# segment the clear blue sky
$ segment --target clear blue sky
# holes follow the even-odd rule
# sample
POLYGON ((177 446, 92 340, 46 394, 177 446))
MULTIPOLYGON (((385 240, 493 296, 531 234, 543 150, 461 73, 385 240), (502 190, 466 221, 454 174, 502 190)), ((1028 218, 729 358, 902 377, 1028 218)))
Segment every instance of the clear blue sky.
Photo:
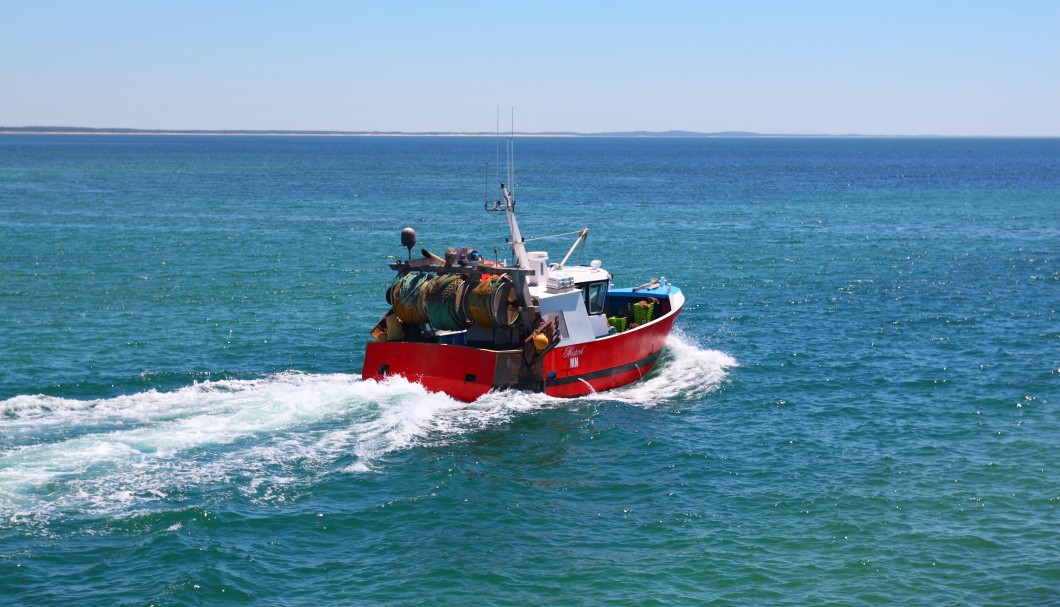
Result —
POLYGON ((507 128, 512 106, 518 131, 741 130, 768 133, 821 133, 1060 136, 1060 0, 729 1, 473 2, 208 1, 200 2, 4 0, 0 6, 0 126, 46 125, 180 129, 270 129, 448 131, 493 131, 499 105, 507 128))

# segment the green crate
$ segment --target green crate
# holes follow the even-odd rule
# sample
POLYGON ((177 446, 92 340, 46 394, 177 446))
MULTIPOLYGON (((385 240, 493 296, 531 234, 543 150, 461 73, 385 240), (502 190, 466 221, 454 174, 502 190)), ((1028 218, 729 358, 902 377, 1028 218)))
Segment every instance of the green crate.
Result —
POLYGON ((634 322, 638 325, 646 324, 653 319, 654 307, 654 303, 646 301, 640 301, 633 305, 633 310, 634 322))

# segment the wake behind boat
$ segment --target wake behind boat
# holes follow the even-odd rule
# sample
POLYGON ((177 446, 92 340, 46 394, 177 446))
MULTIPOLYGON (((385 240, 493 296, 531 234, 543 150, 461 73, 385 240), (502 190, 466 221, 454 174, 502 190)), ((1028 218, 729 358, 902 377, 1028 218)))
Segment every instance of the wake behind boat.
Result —
POLYGON ((513 266, 486 261, 473 249, 447 250, 444 259, 422 249, 423 258, 411 259, 417 236, 412 228, 406 228, 400 237, 410 259, 389 264, 398 273, 386 296, 392 307, 371 333, 375 341, 367 343, 362 378, 380 380, 395 374, 469 403, 492 390, 513 389, 540 392, 559 397, 573 397, 626 385, 644 377, 656 362, 685 300, 681 290, 662 278, 636 287, 616 288, 611 285, 612 276, 597 259, 587 265, 566 265, 571 255, 588 234, 588 227, 581 231, 574 245, 560 263, 550 263, 547 251, 527 251, 516 220, 514 191, 501 183, 502 198, 486 211, 504 211, 509 225, 515 262, 513 266))

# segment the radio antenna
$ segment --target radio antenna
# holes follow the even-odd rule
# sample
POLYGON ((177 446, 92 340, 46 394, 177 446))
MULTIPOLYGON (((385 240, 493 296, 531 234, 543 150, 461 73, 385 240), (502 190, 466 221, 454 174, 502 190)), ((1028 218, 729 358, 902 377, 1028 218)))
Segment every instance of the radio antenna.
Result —
POLYGON ((516 189, 515 179, 514 158, 514 106, 511 110, 511 128, 510 135, 508 139, 507 162, 508 167, 507 174, 507 179, 509 188, 513 195, 516 189))
POLYGON ((499 128, 499 104, 496 108, 496 128, 495 143, 496 147, 495 170, 495 183, 500 183, 499 170, 499 147, 500 143, 499 128))

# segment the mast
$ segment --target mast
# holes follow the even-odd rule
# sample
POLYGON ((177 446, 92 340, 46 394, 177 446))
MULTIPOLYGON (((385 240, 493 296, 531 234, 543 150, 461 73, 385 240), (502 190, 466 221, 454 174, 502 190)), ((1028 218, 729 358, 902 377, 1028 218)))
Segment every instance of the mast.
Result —
POLYGON ((503 184, 500 185, 505 202, 505 211, 512 237, 513 250, 517 267, 524 269, 530 269, 530 265, 528 259, 523 238, 519 229, 515 215, 515 201, 514 194, 503 184))
POLYGON ((511 234, 516 266, 523 269, 531 269, 523 238, 519 229, 515 214, 515 196, 514 137, 514 108, 513 106, 511 132, 507 142, 507 187, 502 183, 501 188, 505 203, 505 211, 511 234))

